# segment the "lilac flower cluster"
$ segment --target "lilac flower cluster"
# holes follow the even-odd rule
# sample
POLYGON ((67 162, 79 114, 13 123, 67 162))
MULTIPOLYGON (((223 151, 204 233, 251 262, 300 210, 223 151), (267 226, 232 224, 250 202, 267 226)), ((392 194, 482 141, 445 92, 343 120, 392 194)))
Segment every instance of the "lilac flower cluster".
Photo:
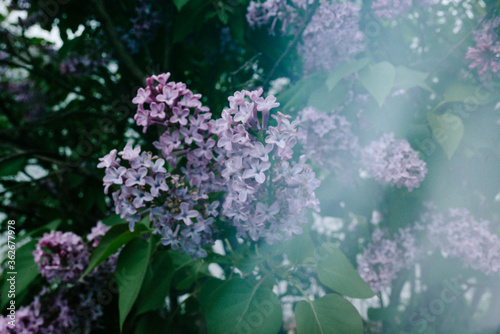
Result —
POLYGON ((376 16, 380 18, 385 19, 392 20, 398 17, 401 17, 407 13, 412 7, 412 0, 377 0, 372 3, 372 8, 376 16))
POLYGON ((267 25, 271 22, 269 29, 269 33, 273 36, 277 25, 281 25, 280 31, 282 35, 286 35, 288 33, 293 33, 288 31, 288 28, 294 29, 298 25, 298 21, 300 18, 299 9, 305 9, 307 5, 312 3, 314 1, 308 0, 299 1, 299 0, 292 1, 293 6, 287 3, 287 0, 266 0, 262 2, 251 1, 247 9, 246 18, 251 28, 259 27, 267 25))
POLYGON ((81 56, 74 53, 71 53, 66 59, 61 62, 59 69, 62 74, 68 74, 77 77, 86 76, 94 72, 101 67, 105 67, 107 63, 106 59, 97 55, 90 56, 86 54, 81 56))
POLYGON ((64 233, 59 231, 52 231, 48 234, 45 234, 39 241, 33 254, 35 261, 38 265, 40 274, 50 282, 52 282, 59 278, 63 282, 75 282, 83 273, 88 263, 89 255, 90 255, 87 247, 79 236, 71 232, 64 233))
POLYGON ((471 69, 477 68, 478 73, 482 76, 490 72, 500 75, 500 40, 497 33, 500 26, 500 16, 494 19, 485 21, 485 22, 481 30, 474 31, 474 40, 476 44, 475 47, 469 47, 465 57, 473 62, 468 67, 471 69))
POLYGON ((124 33, 121 37, 132 54, 138 53, 140 48, 140 44, 149 41, 154 35, 155 29, 158 23, 160 23, 160 14, 152 9, 152 4, 145 0, 138 0, 138 3, 135 8, 135 16, 131 20, 132 28, 128 32, 124 33))
POLYGON ((46 287, 43 288, 40 294, 35 297, 32 303, 17 310, 16 315, 15 328, 9 324, 9 318, 0 316, 0 333, 24 334, 29 333, 52 334, 63 334, 75 332, 89 334, 96 326, 103 313, 102 306, 98 301, 97 295, 104 282, 96 282, 93 286, 78 284, 72 288, 60 287, 53 291, 46 287))
POLYGON ((409 228, 400 229, 393 238, 388 237, 381 229, 377 228, 372 234, 369 243, 362 254, 358 255, 357 262, 360 275, 370 286, 374 291, 379 292, 390 287, 392 282, 397 276, 400 271, 413 265, 419 256, 414 235, 409 228))
POLYGON ((500 238, 490 229, 488 221, 482 220, 477 221, 467 209, 460 208, 458 209, 449 209, 447 213, 443 214, 430 211, 422 215, 421 221, 425 224, 427 224, 428 238, 434 248, 440 250, 443 255, 462 259, 465 264, 476 270, 479 270, 487 274, 500 273, 500 238))
POLYGON ((359 13, 360 7, 353 3, 348 1, 343 3, 331 2, 323 2, 316 11, 311 20, 305 29, 302 35, 302 43, 298 46, 298 50, 304 62, 304 71, 309 72, 316 70, 322 70, 331 71, 342 62, 351 58, 356 54, 364 50, 363 40, 364 36, 359 27, 359 13))
POLYGON ((338 115, 335 113, 327 114, 312 107, 307 107, 299 112, 298 120, 300 121, 297 138, 302 147, 302 151, 309 161, 320 168, 324 173, 338 173, 350 168, 347 165, 352 163, 353 157, 357 156, 359 152, 358 138, 353 133, 351 129, 351 125, 344 116, 338 115))
POLYGON ((97 247, 100 241, 102 236, 104 236, 106 233, 110 228, 110 226, 105 225, 100 221, 98 221, 96 226, 91 229, 91 233, 89 233, 86 237, 89 242, 91 242, 91 246, 95 248, 96 247, 97 247))
POLYGON ((221 167, 221 172, 227 193, 222 206, 222 214, 230 219, 237 230, 237 237, 250 238, 255 241, 263 237, 270 244, 280 241, 284 235, 287 240, 294 234, 302 233, 301 225, 306 219, 304 214, 305 208, 312 208, 319 211, 319 204, 313 191, 320 185, 312 169, 304 163, 306 159, 303 155, 298 162, 293 162, 293 147, 297 142, 296 133, 297 121, 291 122, 288 117, 281 113, 272 116, 276 122, 276 126, 268 126, 270 111, 279 105, 274 96, 262 97, 262 89, 252 91, 237 92, 229 98, 229 108, 222 111, 222 117, 215 122, 215 132, 218 136, 217 149, 217 161, 221 167))
MULTIPOLYGON (((402 17, 412 9, 413 5, 413 0, 377 0, 372 3, 372 8, 376 16, 380 18, 385 19, 392 20, 398 17, 402 17)), ((435 0, 415 0, 416 4, 422 8, 425 9, 433 5, 435 0)))
POLYGON ((146 81, 148 87, 139 89, 137 95, 132 102, 139 105, 134 120, 146 130, 152 124, 164 126, 165 131, 153 145, 161 151, 162 158, 153 155, 149 152, 142 152, 139 146, 133 148, 130 143, 120 152, 113 150, 101 159, 100 168, 106 168, 106 175, 103 180, 106 194, 111 185, 119 185, 120 189, 113 193, 116 213, 129 222, 131 230, 144 214, 148 213, 156 228, 156 232, 161 234, 163 244, 196 257, 203 257, 207 254, 201 247, 211 241, 212 230, 210 226, 217 215, 218 202, 208 203, 208 194, 220 190, 221 186, 213 171, 215 140, 211 138, 213 130, 209 109, 200 103, 201 94, 194 94, 183 83, 167 82, 170 73, 150 77, 146 81), (166 161, 172 170, 169 174, 166 169, 166 161))
MULTIPOLYGON (((349 1, 341 3, 326 1, 322 1, 301 36, 302 42, 297 48, 304 61, 304 70, 308 72, 318 69, 330 71, 343 61, 349 59, 357 53, 364 50, 363 35, 359 28, 359 6, 349 1)), ((305 16, 303 11, 311 7, 314 1, 308 0, 294 0, 290 2, 283 0, 267 0, 263 2, 252 1, 247 9, 247 21, 251 27, 260 27, 271 23, 269 30, 272 35, 278 22, 281 22, 281 34, 297 35, 300 31, 296 28, 301 25, 305 16)))
MULTIPOLYGON (((103 313, 99 295, 100 291, 108 282, 115 270, 118 253, 112 256, 97 267, 82 281, 77 281, 87 264, 89 253, 88 247, 80 237, 70 232, 65 233, 52 231, 40 239, 34 252, 35 260, 39 265, 39 271, 49 284, 43 286, 41 291, 34 299, 32 303, 17 310, 15 328, 9 324, 10 318, 0 316, 0 333, 20 333, 62 334, 72 332, 89 333, 96 328, 99 320, 103 313), (55 286, 56 277, 59 277, 59 282, 55 286)), ((92 242, 91 247, 97 247, 100 238, 110 228, 99 222, 86 237, 92 242)))
POLYGON ((395 140, 393 132, 389 134, 384 134, 378 141, 373 141, 363 149, 362 156, 363 164, 371 176, 384 185, 388 184, 397 186, 399 188, 403 186, 407 187, 409 191, 419 187, 427 172, 426 163, 420 159, 418 152, 413 150, 407 140, 395 140))

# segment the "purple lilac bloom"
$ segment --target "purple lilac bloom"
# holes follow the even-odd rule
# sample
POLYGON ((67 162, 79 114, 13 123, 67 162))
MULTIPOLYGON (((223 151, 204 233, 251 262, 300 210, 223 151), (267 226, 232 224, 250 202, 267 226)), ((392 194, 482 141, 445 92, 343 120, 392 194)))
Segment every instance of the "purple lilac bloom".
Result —
POLYGON ((399 188, 403 186, 407 187, 409 191, 419 187, 427 172, 426 163, 420 159, 418 152, 412 149, 407 140, 395 140, 393 132, 389 134, 384 134, 378 141, 373 141, 363 149, 362 156, 363 164, 370 175, 383 185, 394 185, 399 188))
POLYGON ((287 29, 290 25, 292 28, 297 24, 298 14, 297 8, 287 4, 287 0, 267 0, 263 2, 251 1, 247 9, 246 17, 249 24, 252 28, 256 27, 260 28, 271 23, 269 30, 270 34, 274 35, 274 31, 277 25, 281 26, 280 30, 283 35, 287 34, 287 29))
POLYGON ((38 265, 40 273, 50 282, 59 279, 63 282, 74 282, 82 275, 87 266, 89 257, 89 251, 87 247, 79 236, 71 232, 64 233, 59 231, 51 231, 50 234, 45 234, 38 243, 34 252, 33 251, 35 261, 38 265))
POLYGON ((500 26, 500 16, 494 19, 485 21, 481 30, 474 31, 474 35, 475 47, 469 47, 465 58, 471 60, 470 69, 476 68, 481 77, 490 72, 500 75, 500 42, 497 31, 500 26))
POLYGON ((380 18, 385 19, 392 20, 398 17, 401 17, 407 13, 412 7, 412 0, 377 0, 372 3, 372 8, 376 16, 380 18))
MULTIPOLYGON (((97 297, 98 287, 91 288, 80 283, 71 288, 65 287, 60 287, 56 290, 52 292, 49 288, 44 287, 39 295, 37 295, 31 304, 20 308, 16 313, 16 320, 15 327, 8 325, 8 317, 4 317, 0 316, 0 333, 6 333, 25 334, 29 333, 50 334, 63 334, 76 332, 87 334, 97 327, 98 322, 102 315, 102 306, 97 297)), ((102 288, 102 283, 106 283, 105 281, 98 285, 102 288)))
POLYGON ((89 242, 91 242, 91 246, 95 248, 96 247, 97 247, 100 241, 102 236, 104 236, 106 233, 110 228, 110 226, 105 225, 100 221, 98 221, 96 226, 91 229, 91 233, 89 233, 86 237, 89 242))
POLYGON ((487 274, 500 273, 500 239, 497 234, 492 231, 489 225, 489 221, 483 220, 476 220, 467 209, 459 208, 450 209, 444 214, 435 212, 433 209, 422 215, 421 220, 427 227, 428 235, 428 239, 433 247, 439 250, 445 257, 454 257, 462 259, 464 264, 476 270, 479 270, 487 274))
MULTIPOLYGON (((350 59, 357 53, 364 50, 362 33, 359 29, 359 6, 351 2, 345 2, 341 3, 325 1, 320 2, 319 6, 301 36, 302 40, 298 47, 298 51, 303 59, 305 72, 310 72, 318 69, 331 71, 341 62, 350 59)), ((296 35, 300 32, 296 29, 301 26, 305 17, 305 10, 313 10, 314 0, 296 0, 289 2, 285 0, 267 0, 263 2, 252 1, 247 9, 247 21, 251 27, 259 27, 270 24, 269 30, 271 35, 279 24, 282 35, 296 35)))
POLYGON ((359 13, 360 7, 351 2, 340 3, 334 2, 323 2, 317 10, 302 34, 302 43, 298 46, 298 50, 304 62, 304 71, 309 72, 316 70, 322 70, 331 71, 342 62, 351 59, 356 54, 364 50, 363 39, 363 34, 359 28, 359 13))
POLYGON ((302 147, 302 152, 312 163, 320 168, 323 173, 339 173, 348 169, 352 169, 353 158, 359 154, 360 149, 358 143, 358 139, 353 133, 351 129, 351 125, 344 116, 338 115, 334 113, 329 114, 319 111, 312 107, 308 107, 299 112, 298 119, 301 121, 298 129, 298 140, 302 147))
POLYGON ((206 252, 201 246, 213 242, 211 226, 214 215, 213 203, 209 203, 208 198, 209 193, 221 190, 221 183, 216 174, 215 161, 213 153, 215 142, 212 138, 215 126, 208 108, 200 103, 201 95, 188 90, 184 83, 169 82, 170 72, 146 78, 147 87, 139 89, 132 102, 138 105, 135 117, 136 123, 144 128, 144 133, 150 125, 161 126, 164 131, 153 145, 160 151, 161 157, 142 151, 139 146, 134 147, 129 143, 120 153, 114 150, 101 159, 98 167, 106 169, 103 183, 106 193, 110 187, 118 187, 112 194, 114 200, 116 213, 128 221, 132 230, 143 215, 148 214, 155 227, 155 233, 161 234, 163 244, 187 253, 194 257, 206 257, 206 252), (177 165, 182 158, 182 167, 177 165), (167 166, 172 169, 167 174, 167 166), (117 154, 123 159, 116 159, 117 154))
POLYGON ((414 235, 409 228, 400 229, 393 238, 389 237, 377 227, 372 234, 369 243, 365 248, 363 254, 358 255, 357 261, 359 274, 370 286, 374 291, 379 292, 390 287, 392 282, 401 270, 412 267, 421 254, 418 252, 414 235))
POLYGON ((279 112, 273 116, 276 126, 268 126, 271 109, 278 106, 273 96, 262 98, 262 88, 251 92, 243 90, 228 98, 230 107, 224 110, 221 118, 214 123, 218 137, 216 149, 217 161, 220 166, 220 174, 224 180, 226 193, 222 207, 222 215, 228 218, 236 229, 238 237, 249 238, 256 241, 263 237, 269 244, 278 242, 284 238, 289 239, 294 234, 302 233, 301 225, 306 221, 305 208, 320 209, 314 191, 320 184, 311 168, 305 164, 305 156, 298 161, 292 161, 293 153, 292 149, 296 142, 298 121, 290 122, 289 117, 279 112))
MULTIPOLYGON (((414 4, 413 4, 412 0, 377 0, 372 3, 372 8, 376 16, 380 18, 385 19, 392 20, 398 17, 404 17, 412 8, 414 4)), ((415 0, 415 5, 416 5, 423 9, 426 9, 431 6, 436 2, 433 0, 415 0)))

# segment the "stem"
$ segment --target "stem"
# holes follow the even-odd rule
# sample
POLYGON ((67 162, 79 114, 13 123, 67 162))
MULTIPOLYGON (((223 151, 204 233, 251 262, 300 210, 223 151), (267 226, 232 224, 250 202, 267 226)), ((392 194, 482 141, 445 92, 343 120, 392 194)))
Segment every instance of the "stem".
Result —
POLYGON ((292 276, 287 276, 288 281, 298 289, 301 293, 307 300, 310 303, 312 303, 312 301, 302 288, 296 283, 295 283, 291 277, 292 276))
POLYGON ((95 4, 98 14, 101 18, 103 22, 103 26, 110 39, 110 42, 116 50, 116 53, 121 62, 129 69, 133 77, 137 80, 142 83, 146 75, 136 64, 133 59, 128 52, 122 42, 118 34, 110 16, 106 10, 104 5, 102 1, 98 0, 93 0, 94 5, 95 4))
POLYGON ((309 12, 298 31, 294 38, 288 45, 286 49, 273 66, 269 74, 264 83, 263 87, 268 87, 269 83, 278 67, 281 63, 291 51, 296 46, 304 31, 307 26, 311 20, 316 11, 319 6, 319 0, 315 0, 315 2, 310 6, 309 12))

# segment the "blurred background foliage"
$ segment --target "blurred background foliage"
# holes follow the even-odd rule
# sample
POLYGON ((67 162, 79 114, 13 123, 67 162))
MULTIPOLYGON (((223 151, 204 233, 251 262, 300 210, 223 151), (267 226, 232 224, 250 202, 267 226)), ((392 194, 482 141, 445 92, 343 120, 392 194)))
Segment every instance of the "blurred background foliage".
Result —
MULTIPOLYGON (((428 10, 417 9, 405 19, 386 21, 375 17, 369 0, 362 2, 359 26, 364 35, 365 51, 329 73, 322 70, 306 74, 293 36, 270 35, 266 28, 251 29, 245 18, 250 0, 242 0, 102 1, 43 0, 38 2, 26 1, 6 1, 2 4, 0 36, 0 208, 3 227, 8 219, 16 219, 18 230, 34 239, 52 228, 84 236, 99 219, 111 224, 122 221, 113 216, 111 200, 102 192, 103 171, 96 168, 99 158, 132 140, 146 149, 155 150, 151 143, 160 135, 153 130, 144 135, 132 120, 136 107, 130 102, 148 75, 170 72, 172 80, 185 82, 192 91, 203 94, 203 102, 217 118, 227 104, 227 99, 235 90, 262 88, 276 91, 281 110, 294 116, 307 105, 327 113, 342 105, 342 113, 352 124, 361 144, 365 145, 387 132, 394 132, 396 138, 406 138, 427 164, 428 173, 421 187, 411 192, 393 187, 382 187, 372 179, 346 179, 334 174, 324 176, 318 192, 323 216, 338 217, 344 221, 343 237, 323 235, 307 228, 305 240, 291 245, 304 245, 306 253, 326 241, 336 243, 353 265, 375 227, 369 222, 374 211, 381 213, 380 227, 392 232, 418 221, 425 201, 437 203, 440 209, 465 206, 477 217, 491 220, 493 231, 500 234, 500 151, 499 147, 500 79, 497 72, 485 78, 469 68, 465 57, 468 47, 474 46, 473 33, 486 20, 499 16, 500 1, 442 1, 428 10), (346 226, 357 216, 362 227, 352 232, 346 226), (287 78, 286 84, 278 90, 274 79, 287 78), (367 126, 361 126, 360 115, 367 126)), ((412 272, 401 276, 388 300, 390 306, 371 308, 365 316, 365 332, 400 333, 414 310, 434 299, 443 280, 459 272, 464 282, 471 276, 486 284, 482 288, 498 287, 498 278, 482 275, 436 256, 422 264, 421 272, 429 289, 413 297, 404 308, 399 308, 399 291, 412 272)), ((215 255, 207 262, 190 260, 179 254, 169 254, 169 261, 175 273, 161 272, 170 279, 171 310, 178 310, 177 296, 200 290, 194 283, 203 279, 202 294, 210 294, 208 262, 225 263, 215 255)), ((199 315, 204 306, 202 297, 189 299, 180 312, 169 318, 167 327, 180 333, 204 331, 199 315)), ((467 325, 435 321, 427 333, 462 333, 460 327, 472 332, 476 321, 471 305, 462 300, 441 319, 466 319, 467 325)), ((130 333, 165 327, 165 311, 137 313, 126 328, 130 333)), ((18 302, 29 303, 41 286, 31 275, 18 302)), ((494 322, 491 316, 498 311, 499 289, 492 288, 484 318, 494 322)), ((111 304, 103 331, 117 331, 117 305, 111 304)), ((249 260, 238 268, 249 277, 255 264, 249 260)), ((253 249, 243 248, 239 257, 259 258, 253 249)), ((161 250, 152 255, 151 267, 164 256, 161 250)), ((268 258, 279 256, 284 248, 269 249, 268 258)), ((297 270, 298 280, 307 281, 310 272, 297 270)), ((150 283, 160 279, 153 271, 145 277, 150 283)), ((234 289, 246 289, 242 282, 236 282, 234 289)))

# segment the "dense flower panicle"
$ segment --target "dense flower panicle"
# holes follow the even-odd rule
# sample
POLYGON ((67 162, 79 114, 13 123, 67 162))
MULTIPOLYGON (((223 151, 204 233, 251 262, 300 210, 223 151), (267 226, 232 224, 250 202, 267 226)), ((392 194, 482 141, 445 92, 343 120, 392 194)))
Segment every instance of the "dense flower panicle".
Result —
POLYGON ((63 334, 76 332, 87 334, 91 332, 96 326, 103 313, 102 310, 102 303, 98 302, 97 289, 93 289, 83 288, 77 285, 73 288, 62 287, 53 292, 45 286, 39 295, 37 295, 32 303, 17 310, 16 314, 15 327, 9 324, 9 317, 0 316, 0 333, 25 334, 31 333, 44 334, 63 334))
POLYGON ((338 3, 336 2, 323 2, 316 11, 311 20, 305 29, 302 35, 302 43, 298 46, 298 50, 304 61, 304 68, 307 73, 316 70, 322 70, 331 71, 342 62, 352 58, 356 54, 364 50, 363 40, 364 36, 359 27, 359 13, 360 7, 351 2, 338 3))
POLYGON ((357 262, 360 275, 370 286, 374 291, 379 292, 390 287, 392 282, 397 276, 400 271, 413 265, 420 255, 416 245, 416 240, 412 231, 408 228, 403 228, 398 231, 394 237, 389 237, 377 227, 372 234, 369 243, 362 254, 358 255, 357 262))
POLYGON ((139 106, 134 118, 139 126, 143 126, 145 132, 151 124, 163 126, 165 131, 154 144, 161 152, 161 157, 142 151, 139 146, 133 147, 130 143, 120 152, 113 150, 100 160, 98 167, 107 169, 103 180, 106 194, 111 185, 119 185, 120 189, 113 193, 116 213, 129 222, 131 230, 141 217, 148 213, 156 228, 156 232, 161 234, 163 244, 182 251, 196 257, 204 257, 207 253, 200 247, 212 241, 212 232, 211 225, 217 212, 214 208, 218 203, 208 203, 208 193, 221 190, 221 185, 215 174, 213 150, 216 141, 212 138, 214 125, 208 108, 202 106, 200 101, 201 95, 192 93, 183 83, 167 82, 171 74, 167 73, 147 78, 147 88, 140 88, 133 102, 139 106), (180 159, 184 162, 182 166, 177 166, 180 159), (167 173, 167 166, 172 167, 172 171, 167 173), (207 210, 211 204, 213 210, 207 210))
POLYGON ((269 33, 273 35, 276 27, 279 23, 281 26, 281 35, 286 35, 288 26, 294 26, 298 18, 298 12, 296 8, 288 4, 286 0, 266 0, 263 2, 251 1, 247 9, 246 17, 250 27, 261 27, 267 25, 271 22, 269 29, 269 33))
POLYGON ((313 191, 320 185, 312 169, 304 163, 306 159, 303 155, 298 162, 292 161, 293 153, 292 149, 297 142, 297 121, 291 122, 288 117, 279 112, 272 116, 276 122, 276 126, 268 126, 270 111, 279 105, 274 96, 261 97, 262 89, 250 92, 244 90, 229 97, 229 108, 224 110, 221 118, 215 122, 215 131, 218 136, 216 152, 227 194, 222 205, 222 214, 230 219, 237 230, 237 237, 250 238, 255 241, 263 237, 270 244, 280 241, 284 235, 287 240, 294 234, 302 233, 301 225, 306 219, 304 215, 305 208, 313 208, 319 211, 319 204, 313 191))
POLYGON ((384 134, 378 141, 373 141, 363 149, 362 158, 364 166, 368 171, 370 175, 383 185, 394 185, 399 188, 403 186, 407 187, 409 191, 419 187, 421 182, 423 181, 427 172, 426 163, 420 159, 418 152, 413 150, 407 140, 395 140, 393 132, 389 134, 384 134))
POLYGON ((320 168, 325 173, 337 173, 351 168, 347 165, 352 163, 352 159, 359 154, 358 138, 353 133, 351 129, 351 125, 344 116, 338 115, 334 113, 327 114, 312 107, 308 107, 299 112, 298 118, 300 121, 297 137, 302 147, 302 151, 309 161, 320 168))
POLYGON ((40 273, 44 277, 50 282, 59 279, 63 282, 75 282, 83 273, 87 266, 89 258, 89 251, 86 245, 79 236, 71 232, 64 233, 59 231, 52 231, 48 234, 46 233, 37 244, 34 253, 33 251, 35 261, 38 265, 40 273))
POLYGON ((470 70, 476 68, 480 75, 484 75, 490 72, 500 75, 500 41, 497 32, 500 26, 500 16, 494 19, 485 21, 482 29, 474 32, 475 47, 469 47, 465 57, 473 62, 469 66, 470 70))
POLYGON ((24 334, 31 333, 40 333, 44 322, 40 316, 39 303, 33 303, 29 305, 21 307, 16 311, 15 318, 15 327, 8 323, 12 320, 7 316, 0 316, 0 333, 24 334))
MULTIPOLYGON (((330 71, 343 61, 350 59, 357 53, 364 50, 363 39, 363 34, 359 29, 358 21, 360 7, 349 1, 341 3, 326 1, 320 3, 313 16, 301 35, 302 41, 298 46, 298 52, 303 57, 305 71, 309 72, 319 69, 330 71)), ((263 2, 252 1, 247 9, 247 21, 251 27, 260 27, 270 24, 269 30, 272 35, 279 21, 281 25, 281 34, 295 35, 299 33, 298 27, 302 24, 305 17, 304 11, 315 2, 311 0, 296 0, 289 2, 285 0, 267 0, 263 2)))
POLYGON ((372 3, 372 8, 374 12, 379 18, 391 20, 404 15, 412 8, 412 0, 377 0, 372 3))
POLYGON ((392 20, 398 17, 404 17, 412 8, 414 4, 425 10, 435 4, 435 0, 415 0, 415 4, 412 0, 377 0, 372 3, 372 8, 376 16, 380 18, 385 19, 392 20))
POLYGON ((430 211, 422 215, 421 221, 427 226, 428 238, 434 248, 439 250, 444 255, 448 257, 456 257, 462 259, 465 264, 476 270, 479 270, 487 274, 500 273, 500 238, 489 227, 489 222, 482 220, 477 221, 467 209, 460 208, 456 209, 449 209, 447 213, 443 214, 430 211))
MULTIPOLYGON (((63 334, 76 332, 88 334, 95 329, 103 313, 103 307, 101 290, 108 286, 115 272, 117 259, 119 252, 114 254, 99 265, 82 280, 76 281, 87 267, 89 255, 88 249, 80 237, 70 232, 64 233, 57 231, 44 235, 36 246, 34 253, 35 260, 39 265, 39 271, 49 284, 44 284, 41 291, 29 305, 19 308, 16 313, 15 327, 8 324, 10 318, 0 316, 0 333, 20 333, 63 334), (58 278, 60 279, 57 285, 52 284, 58 278)), ((110 228, 99 222, 87 237, 94 247, 98 245, 99 238, 110 228)))

